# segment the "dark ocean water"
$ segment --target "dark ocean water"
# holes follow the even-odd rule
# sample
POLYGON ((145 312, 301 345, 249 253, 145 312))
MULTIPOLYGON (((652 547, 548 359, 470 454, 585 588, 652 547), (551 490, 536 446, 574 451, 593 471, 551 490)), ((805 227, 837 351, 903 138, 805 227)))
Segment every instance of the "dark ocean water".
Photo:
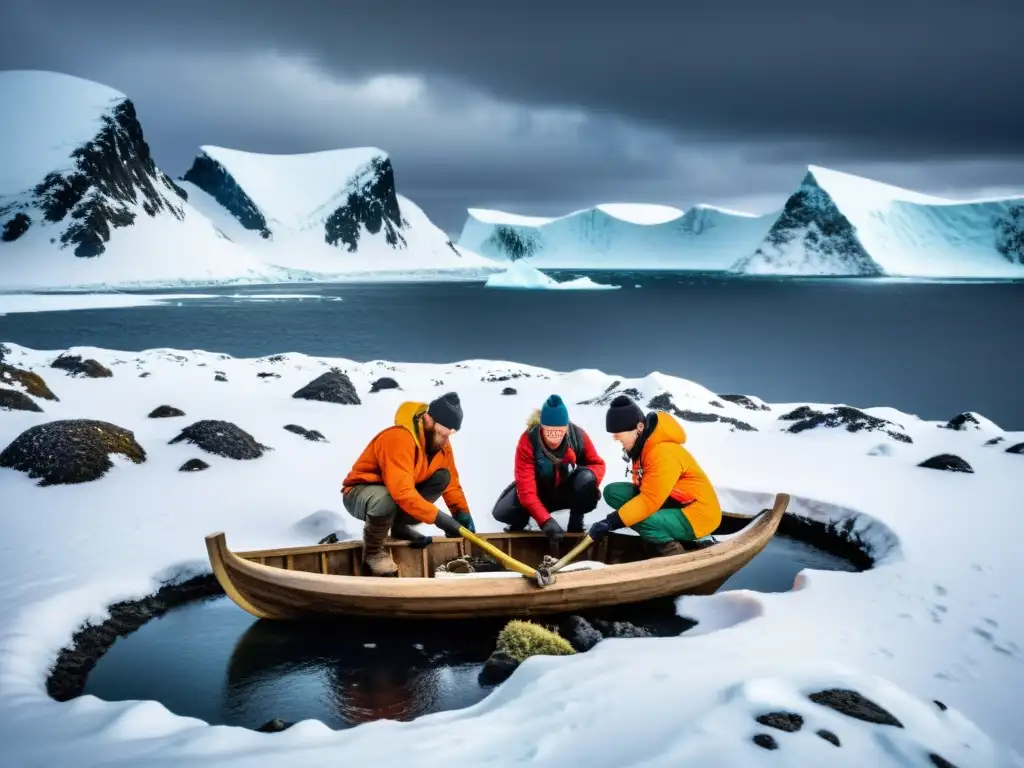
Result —
MULTIPOLYGON (((364 360, 448 363, 470 358, 507 360, 565 370, 589 367, 632 378, 656 371, 692 379, 717 392, 753 394, 771 402, 822 401, 865 407, 887 405, 931 419, 947 419, 965 410, 979 411, 1006 429, 1024 429, 1024 282, 926 283, 883 280, 753 279, 690 274, 593 272, 594 280, 623 286, 617 291, 516 291, 485 288, 481 282, 301 285, 195 290, 224 295, 219 299, 186 300, 181 304, 122 309, 0 315, 0 340, 49 349, 88 345, 136 351, 156 347, 197 348, 247 357, 294 351, 364 360), (313 294, 334 300, 252 301, 231 294, 313 294)), ((581 273, 550 273, 560 279, 581 273)))

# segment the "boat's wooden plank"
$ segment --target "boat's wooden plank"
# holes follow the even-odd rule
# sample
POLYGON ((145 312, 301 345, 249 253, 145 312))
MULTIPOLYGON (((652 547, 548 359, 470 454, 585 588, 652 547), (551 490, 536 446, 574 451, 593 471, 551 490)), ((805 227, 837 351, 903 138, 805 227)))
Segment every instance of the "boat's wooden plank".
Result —
POLYGON ((288 570, 294 570, 294 560, 295 554, 287 554, 285 557, 285 568, 288 570))
POLYGON ((320 568, 320 572, 325 575, 329 573, 328 567, 327 556, 324 552, 319 552, 320 568))
POLYGON ((399 567, 399 577, 424 577, 427 575, 422 566, 423 561, 421 551, 407 547, 394 547, 391 551, 393 559, 399 567))
POLYGON ((275 556, 268 556, 264 558, 264 565, 275 568, 286 569, 286 555, 277 555, 275 556))
POLYGON ((321 554, 317 553, 306 553, 304 554, 290 555, 290 565, 289 570, 294 570, 313 573, 321 573, 321 554))
POLYGON ((333 550, 323 553, 327 564, 326 573, 336 575, 346 575, 352 573, 353 550, 333 550))

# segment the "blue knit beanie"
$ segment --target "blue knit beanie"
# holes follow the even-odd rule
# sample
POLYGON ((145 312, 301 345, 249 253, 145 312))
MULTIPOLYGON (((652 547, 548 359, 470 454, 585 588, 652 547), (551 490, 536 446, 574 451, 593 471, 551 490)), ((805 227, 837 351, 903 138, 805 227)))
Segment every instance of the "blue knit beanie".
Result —
POLYGON ((546 401, 541 409, 540 420, 541 425, 546 426, 568 426, 569 422, 568 411, 561 398, 556 394, 552 394, 546 401))

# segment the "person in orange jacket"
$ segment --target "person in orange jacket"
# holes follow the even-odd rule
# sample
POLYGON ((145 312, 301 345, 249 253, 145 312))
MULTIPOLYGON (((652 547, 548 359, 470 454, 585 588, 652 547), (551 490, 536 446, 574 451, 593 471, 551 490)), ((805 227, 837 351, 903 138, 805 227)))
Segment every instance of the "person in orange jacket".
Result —
POLYGON ((593 524, 587 533, 596 541, 609 532, 628 526, 653 545, 660 556, 681 554, 685 551, 680 542, 702 539, 719 527, 722 517, 720 502, 713 486, 695 459, 683 445, 686 440, 685 430, 676 418, 667 412, 657 411, 645 415, 638 405, 627 396, 620 395, 612 401, 606 415, 606 429, 623 448, 624 456, 631 464, 632 482, 609 483, 603 490, 603 498, 613 511, 603 519, 593 524))
POLYGON ((456 467, 450 437, 462 426, 463 414, 458 394, 449 392, 428 403, 408 402, 399 405, 394 424, 375 435, 354 464, 342 484, 343 504, 352 516, 364 521, 364 561, 374 576, 392 576, 399 570, 384 544, 388 535, 413 542, 417 546, 426 546, 432 540, 411 527, 419 523, 434 524, 451 537, 459 537, 460 525, 475 533, 475 527, 456 467), (447 514, 434 505, 441 497, 452 514, 447 514))

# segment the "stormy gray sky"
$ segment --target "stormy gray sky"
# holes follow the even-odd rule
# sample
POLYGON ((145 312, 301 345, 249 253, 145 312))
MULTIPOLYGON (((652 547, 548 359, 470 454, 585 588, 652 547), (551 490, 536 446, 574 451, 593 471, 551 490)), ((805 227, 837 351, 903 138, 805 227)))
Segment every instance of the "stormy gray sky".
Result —
POLYGON ((1019 75, 1024 69, 1024 3, 1019 0, 859 0, 852 2, 793 0, 606 0, 486 2, 482 0, 275 1, 271 0, 73 1, 36 0, 5 5, 0 32, 0 69, 51 69, 103 82, 130 95, 159 164, 174 177, 184 172, 202 143, 277 154, 373 144, 390 152, 400 192, 416 200, 441 227, 457 234, 469 206, 556 215, 600 202, 635 201, 688 206, 702 201, 757 212, 780 206, 810 163, 823 165, 938 194, 976 196, 1024 189, 1024 103, 1019 75))

